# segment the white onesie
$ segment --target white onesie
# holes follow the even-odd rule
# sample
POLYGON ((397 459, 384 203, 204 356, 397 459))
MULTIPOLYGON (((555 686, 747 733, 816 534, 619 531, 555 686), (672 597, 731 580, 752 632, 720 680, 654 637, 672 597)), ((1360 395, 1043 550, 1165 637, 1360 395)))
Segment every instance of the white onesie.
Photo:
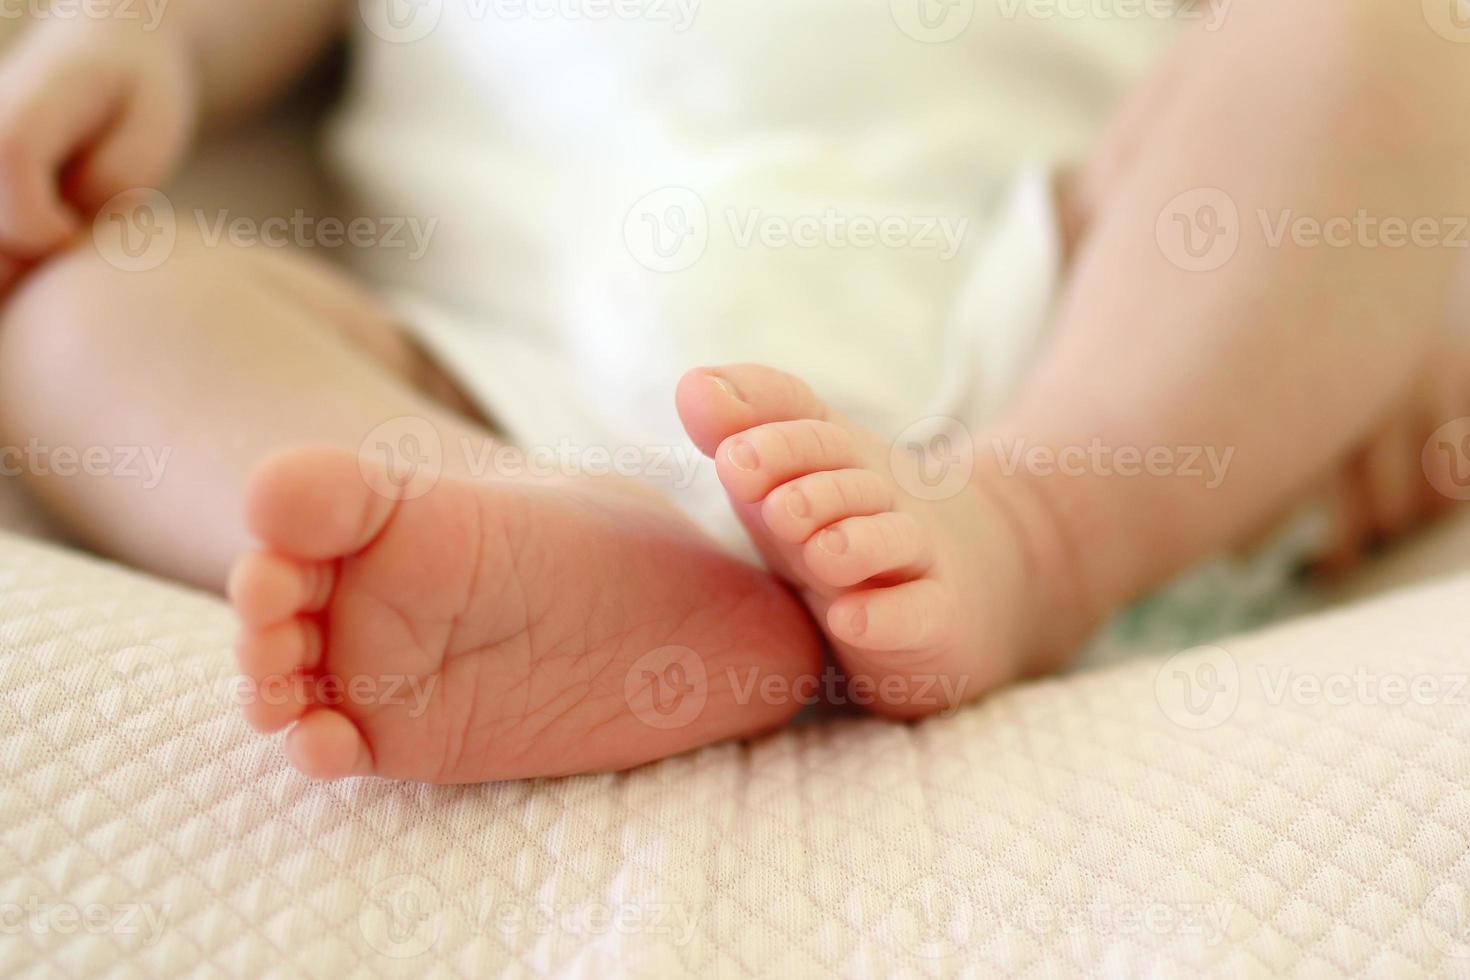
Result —
POLYGON ((920 418, 946 414, 976 425, 1003 400, 1040 337, 1058 273, 1049 174, 1059 162, 1082 157, 1120 99, 1178 32, 1178 22, 1139 14, 1158 5, 1116 4, 1117 16, 1076 16, 1067 3, 1026 0, 363 0, 351 95, 331 134, 330 156, 364 214, 436 222, 425 255, 385 248, 361 252, 365 275, 392 295, 406 321, 511 439, 573 467, 587 446, 641 446, 646 474, 732 547, 743 541, 708 466, 687 472, 696 458, 672 411, 673 384, 689 366, 759 360, 798 373, 835 407, 893 434, 920 418))
MULTIPOLYGON (((692 448, 672 409, 674 382, 690 366, 754 360, 796 372, 839 409, 890 436, 925 418, 948 415, 977 432, 1006 399, 1042 341, 1060 274, 1051 178, 1057 167, 1084 158, 1119 102, 1179 33, 1180 21, 1159 16, 1164 3, 1129 0, 362 0, 352 92, 330 135, 330 156, 364 215, 433 224, 427 252, 382 247, 355 253, 364 275, 391 297, 405 321, 507 435, 553 473, 598 468, 643 477, 663 489, 732 550, 752 554, 709 464, 692 448)), ((1302 601, 1289 574, 1321 534, 1320 515, 1308 515, 1256 556, 1213 562, 1120 617, 1092 649, 1092 662, 1141 649, 1177 649, 1278 616, 1302 601)))

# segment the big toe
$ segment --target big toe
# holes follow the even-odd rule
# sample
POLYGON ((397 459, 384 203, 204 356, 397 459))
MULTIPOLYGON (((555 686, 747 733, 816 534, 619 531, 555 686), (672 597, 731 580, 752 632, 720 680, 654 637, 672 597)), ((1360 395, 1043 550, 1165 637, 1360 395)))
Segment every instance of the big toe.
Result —
POLYGON ((374 487, 364 469, 375 464, 346 451, 332 448, 311 447, 284 451, 265 460, 253 473, 246 490, 246 524, 252 534, 274 551, 300 560, 323 561, 355 553, 370 544, 388 523, 397 501, 374 487))
POLYGON ((782 371, 756 364, 738 364, 692 370, 684 375, 676 389, 676 405, 687 432, 702 452, 713 457, 719 445, 731 435, 764 423, 805 419, 826 419, 830 414, 826 406, 801 379, 782 371))

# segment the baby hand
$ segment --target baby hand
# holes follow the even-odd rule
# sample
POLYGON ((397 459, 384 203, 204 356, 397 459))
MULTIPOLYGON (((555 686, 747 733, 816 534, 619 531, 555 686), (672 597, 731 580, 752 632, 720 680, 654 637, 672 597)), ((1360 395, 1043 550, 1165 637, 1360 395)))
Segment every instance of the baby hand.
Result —
POLYGON ((0 62, 0 290, 4 289, 20 269, 57 251, 113 196, 132 187, 155 187, 170 176, 188 148, 195 124, 198 89, 194 67, 182 38, 165 26, 146 32, 135 22, 105 19, 57 20, 36 24, 0 62))

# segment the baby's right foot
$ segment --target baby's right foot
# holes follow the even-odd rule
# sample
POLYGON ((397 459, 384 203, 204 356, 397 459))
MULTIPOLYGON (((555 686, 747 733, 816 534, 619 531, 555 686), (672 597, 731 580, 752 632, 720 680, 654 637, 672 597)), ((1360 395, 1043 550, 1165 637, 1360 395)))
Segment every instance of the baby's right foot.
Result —
POLYGON ((890 442, 835 414, 797 378, 759 365, 738 365, 691 372, 679 383, 678 406, 686 427, 700 449, 715 459, 720 478, 746 528, 774 571, 794 584, 824 628, 847 673, 871 689, 872 707, 885 715, 914 716, 942 710, 1016 678, 1056 667, 1086 636, 1099 618, 1090 611, 1045 504, 1021 480, 983 476, 943 500, 920 499, 903 488, 917 485, 918 460, 892 458, 890 442))
POLYGON ((244 707, 248 720, 262 732, 291 727, 286 753, 302 772, 324 778, 375 775, 448 784, 626 768, 721 739, 753 734, 777 726, 801 706, 792 698, 770 698, 740 687, 752 676, 789 692, 820 667, 820 642, 804 609, 769 574, 728 557, 662 498, 641 488, 590 479, 554 485, 443 478, 424 494, 396 500, 382 466, 335 449, 300 449, 270 459, 257 470, 248 494, 248 525, 264 547, 242 559, 231 578, 231 597, 244 626, 236 653, 255 694, 244 707))

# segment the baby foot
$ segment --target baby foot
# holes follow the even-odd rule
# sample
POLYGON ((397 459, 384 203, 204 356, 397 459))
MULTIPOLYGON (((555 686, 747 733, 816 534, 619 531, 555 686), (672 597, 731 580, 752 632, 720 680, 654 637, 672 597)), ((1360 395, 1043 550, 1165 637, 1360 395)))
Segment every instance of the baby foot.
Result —
POLYGON ((316 448, 290 451, 265 462, 254 475, 247 499, 247 523, 264 548, 241 559, 231 579, 231 597, 243 625, 236 655, 252 694, 243 707, 251 725, 266 733, 291 726, 285 750, 298 770, 322 778, 367 775, 455 783, 621 769, 720 739, 750 734, 779 725, 800 705, 788 701, 741 698, 722 681, 727 672, 756 670, 791 681, 818 668, 821 646, 804 609, 771 576, 727 557, 658 496, 604 481, 535 484, 442 478, 423 495, 396 500, 368 486, 389 487, 351 453, 316 448))
POLYGON ((763 366, 739 365, 690 372, 682 379, 676 396, 681 417, 696 446, 716 460, 718 474, 745 526, 772 569, 795 585, 819 621, 852 682, 863 677, 873 709, 894 716, 922 715, 947 708, 1019 676, 1053 668, 1085 637, 1095 622, 1066 570, 1065 551, 1042 500, 1017 477, 978 473, 973 485, 944 500, 919 499, 902 488, 917 485, 918 460, 892 460, 891 443, 834 414, 797 378, 763 366))

